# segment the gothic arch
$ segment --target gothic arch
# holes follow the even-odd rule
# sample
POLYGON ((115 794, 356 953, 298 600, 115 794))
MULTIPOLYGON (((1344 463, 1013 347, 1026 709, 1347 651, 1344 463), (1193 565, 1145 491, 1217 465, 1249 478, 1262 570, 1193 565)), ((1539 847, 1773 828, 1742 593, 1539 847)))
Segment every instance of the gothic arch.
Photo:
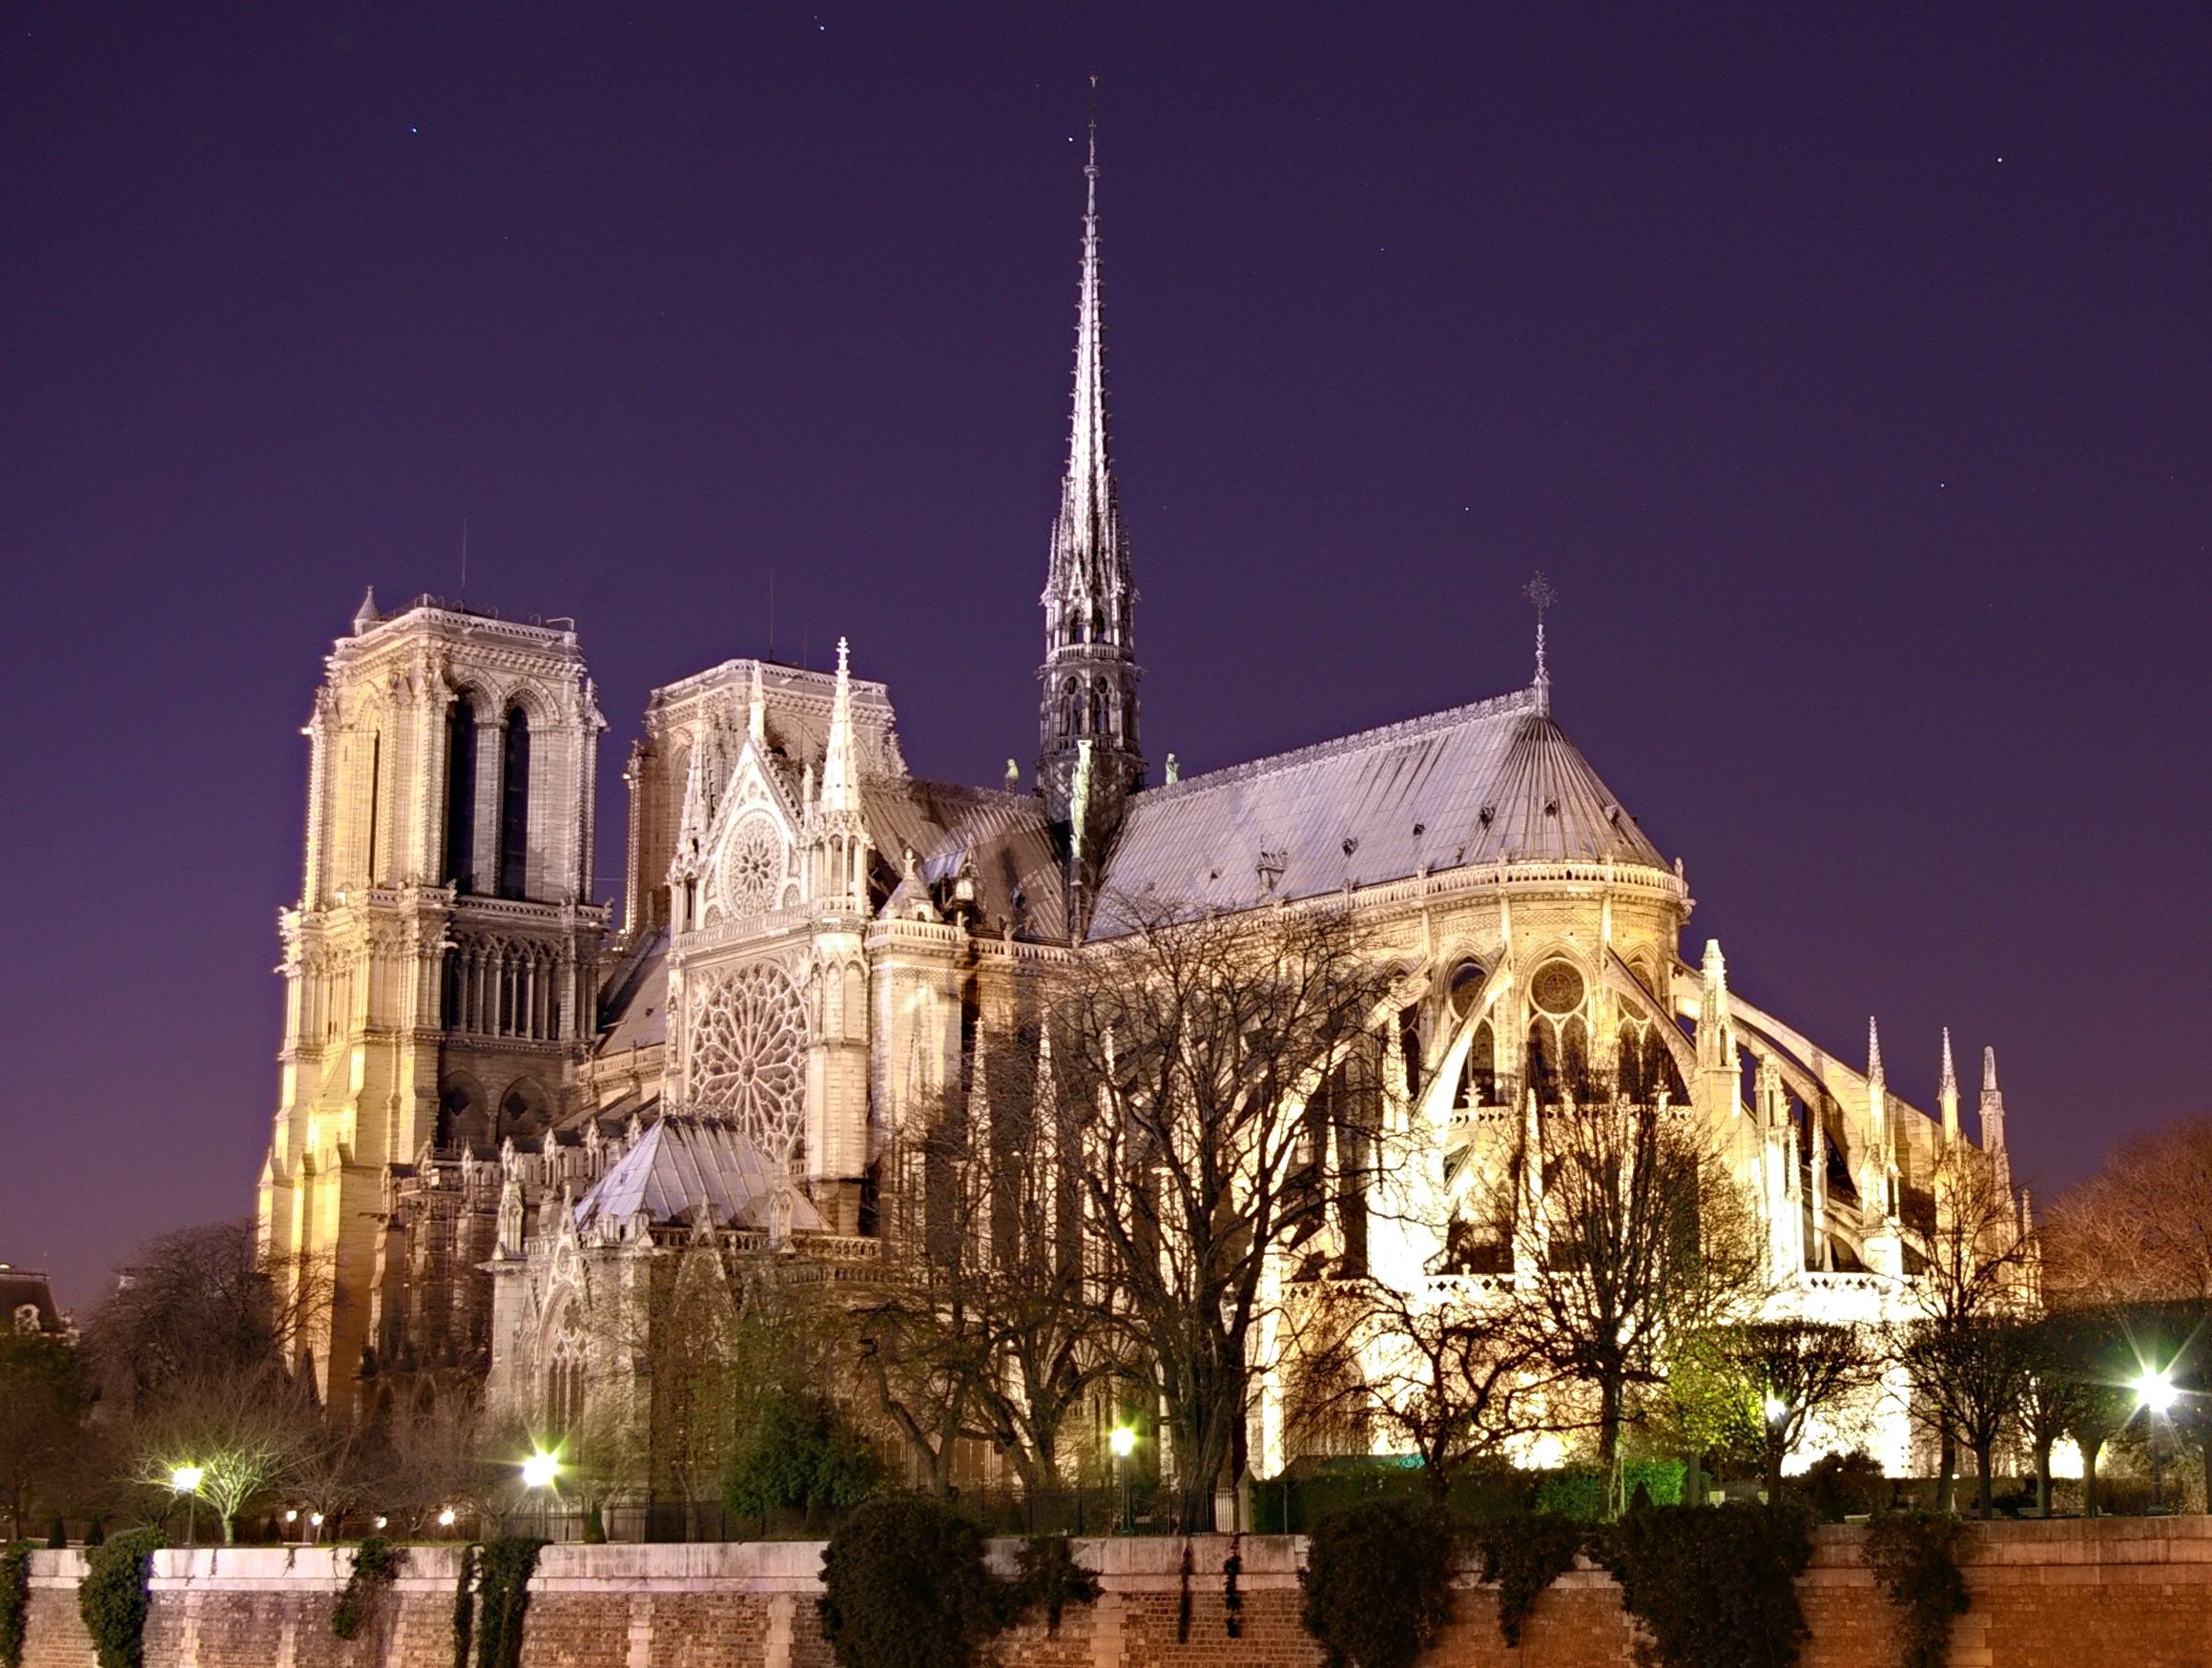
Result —
POLYGON ((494 1146, 489 1101, 480 1083, 467 1073, 455 1073, 442 1080, 439 1090, 439 1105, 434 1145, 441 1151, 485 1151, 494 1146))
POLYGON ((501 1094, 493 1131, 497 1141, 515 1140, 519 1143, 544 1135, 551 1121, 552 1102, 543 1087, 532 1078, 526 1076, 512 1081, 501 1094))

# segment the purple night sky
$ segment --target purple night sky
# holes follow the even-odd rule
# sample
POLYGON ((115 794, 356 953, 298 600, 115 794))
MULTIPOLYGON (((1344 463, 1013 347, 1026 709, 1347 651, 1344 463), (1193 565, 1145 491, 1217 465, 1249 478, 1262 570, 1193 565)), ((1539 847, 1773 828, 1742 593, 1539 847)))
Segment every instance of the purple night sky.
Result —
POLYGON ((49 1263, 80 1307, 142 1234, 248 1209, 276 1095, 278 906, 298 893, 309 693, 361 597, 452 591, 465 516, 474 603, 577 619, 607 713, 599 891, 616 891, 624 814, 617 771, 650 687, 769 645, 819 666, 844 632, 860 674, 889 680, 918 771, 986 781, 1032 752, 1040 587, 1067 416, 1086 73, 1101 75, 1105 276, 1118 464, 1140 580, 1147 752, 1197 771, 1520 686, 1530 674, 1529 571, 1549 570, 1558 714, 1701 898, 1685 950, 1719 936, 1738 989, 1854 1060, 1873 1011, 1897 1091, 1932 1102, 1940 1025, 1999 1050, 2019 1168, 2043 1193, 2080 1177, 2111 1140, 2204 1105, 2202 1007, 2212 989, 2206 550, 2212 521, 2212 11, 2202 7, 1895 9, 1877 31, 1822 9, 1472 12, 1399 5, 1354 21, 1271 8, 428 5, 97 6, 22 0, 0 12, 0 683, 9 1064, 0 1098, 0 1258, 49 1263))

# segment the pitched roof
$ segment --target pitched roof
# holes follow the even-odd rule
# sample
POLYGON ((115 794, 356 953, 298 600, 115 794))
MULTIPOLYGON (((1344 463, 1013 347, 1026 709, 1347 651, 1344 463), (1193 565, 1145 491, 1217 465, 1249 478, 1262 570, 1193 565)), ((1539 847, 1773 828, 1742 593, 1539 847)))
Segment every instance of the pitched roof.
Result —
MULTIPOLYGON (((693 1114, 661 1117, 643 1132, 636 1143, 585 1195, 575 1207, 574 1222, 580 1230, 601 1217, 620 1222, 642 1210, 655 1225, 684 1222, 704 1203, 717 1227, 766 1228, 769 1205, 777 1190, 777 1172, 733 1122, 693 1114)), ((792 1196, 793 1229, 820 1231, 823 1223, 803 1194, 792 1196)))
MULTIPOLYGON (((1263 851, 1282 865, 1272 895, 1292 899, 1437 871, 1504 859, 1606 859, 1664 868, 1664 859, 1529 690, 1522 691, 1151 789, 1136 796, 1106 867, 1105 892, 1185 905, 1247 907, 1267 894, 1259 874, 1263 851)), ((1111 911, 1103 911, 1093 937, 1111 933, 1111 911)))
POLYGON ((19 1268, 8 1264, 0 1264, 0 1329, 11 1331, 19 1328, 21 1311, 35 1313, 37 1330, 57 1334, 65 1329, 65 1322, 55 1303, 48 1275, 41 1271, 19 1268))
POLYGON ((897 867, 906 847, 915 851, 923 878, 934 881, 957 872, 963 855, 972 861, 978 882, 978 906, 987 925, 1010 919, 1023 937, 1065 940, 1065 931, 1061 862, 1042 802, 1034 793, 963 786, 909 777, 879 776, 862 780, 862 807, 879 857, 897 867))

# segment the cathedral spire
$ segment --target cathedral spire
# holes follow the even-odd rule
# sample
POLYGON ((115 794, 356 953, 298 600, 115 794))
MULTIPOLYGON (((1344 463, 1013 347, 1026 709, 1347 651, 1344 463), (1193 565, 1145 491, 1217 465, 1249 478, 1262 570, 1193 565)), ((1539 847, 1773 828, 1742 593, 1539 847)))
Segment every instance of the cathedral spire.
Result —
POLYGON ((1944 1141, 1947 1147, 1955 1145, 1960 1139, 1959 1090, 1954 1061, 1951 1034, 1947 1026, 1942 1030, 1942 1058, 1937 1096, 1944 1141))
POLYGON ((837 664, 833 710, 825 751, 818 809, 827 813, 858 811, 858 769, 855 757, 847 639, 840 637, 837 647, 837 664))
POLYGON ((1045 615, 1045 656, 1041 670, 1039 788, 1053 822, 1069 824, 1077 762, 1085 742, 1090 743, 1091 770, 1080 847, 1093 861, 1104 853, 1127 797, 1142 784, 1145 769, 1138 737, 1137 667, 1133 642, 1134 585, 1109 454, 1101 291, 1097 134, 1093 116, 1086 159, 1077 333, 1067 460, 1049 546, 1047 580, 1040 600, 1045 615))
POLYGON ((765 744, 765 705, 761 667, 756 659, 753 665, 750 684, 748 709, 748 734, 756 750, 765 744))
POLYGON ((2009 1159, 2006 1143, 2004 1103, 1998 1084, 1994 1046, 1984 1046, 1983 1076, 1978 1104, 1978 1118, 1981 1145, 1996 1166, 1999 1176, 2009 1181, 2009 1159))

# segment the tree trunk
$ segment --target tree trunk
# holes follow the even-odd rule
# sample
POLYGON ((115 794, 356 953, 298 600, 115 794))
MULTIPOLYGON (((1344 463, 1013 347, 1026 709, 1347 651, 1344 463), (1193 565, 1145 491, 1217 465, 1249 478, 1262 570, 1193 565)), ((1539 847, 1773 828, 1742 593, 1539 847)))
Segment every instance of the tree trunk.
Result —
POLYGON ((1936 1513, 1947 1514, 1953 1513, 1954 1501, 1954 1483, 1957 1455, 1955 1439, 1949 1429, 1945 1428, 1939 1434, 1939 1468, 1935 1505, 1936 1513))
POLYGON ((2035 1449, 2037 1472, 2037 1512, 2043 1518, 2051 1517, 2053 1507, 2053 1495, 2051 1472, 2052 1453, 2055 1438, 2047 1435, 2036 1439, 2035 1449))
POLYGON ((2083 1464, 2083 1510, 2085 1517, 2098 1517, 2100 1514, 2097 1467, 2098 1454, 2102 1445, 2101 1439, 2078 1439, 2083 1464))
POLYGON ((1786 1448, 1780 1432, 1770 1425, 1766 1443, 1766 1476, 1767 1497, 1769 1505, 1778 1505, 1781 1500, 1782 1477, 1786 1448))
POLYGON ((1993 1489, 1994 1445, 1974 1444, 1977 1476, 1976 1498, 1978 1517, 1986 1521, 1993 1516, 1993 1489))

